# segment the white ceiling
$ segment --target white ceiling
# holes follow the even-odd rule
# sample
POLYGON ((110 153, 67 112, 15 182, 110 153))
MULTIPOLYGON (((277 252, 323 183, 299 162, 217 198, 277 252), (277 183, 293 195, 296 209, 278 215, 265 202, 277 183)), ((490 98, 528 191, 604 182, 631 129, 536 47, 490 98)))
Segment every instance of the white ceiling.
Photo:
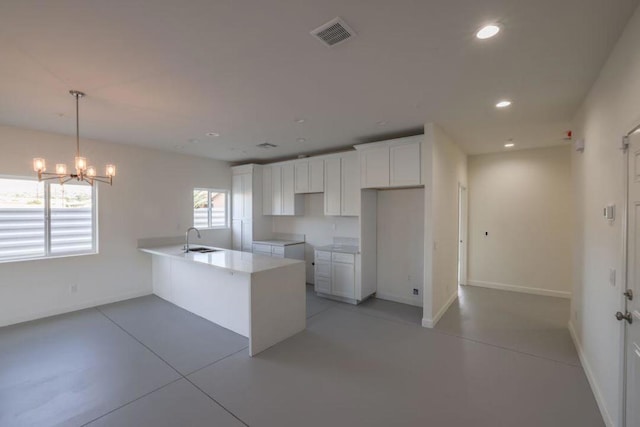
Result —
POLYGON ((518 149, 560 144, 563 134, 639 0, 268 0, 250 1, 228 0, 58 0, 54 1, 4 0, 0 4, 0 123, 33 129, 74 134, 73 99, 67 92, 71 88, 88 92, 81 102, 81 133, 85 137, 166 149, 232 161, 286 157, 421 132, 424 122, 438 122, 470 154, 498 151, 512 137, 518 149), (333 48, 326 48, 308 32, 338 15, 357 32, 357 37, 333 48), (474 37, 475 31, 487 22, 499 22, 503 29, 497 38, 481 41, 474 37), (513 99, 513 107, 498 111, 493 105, 501 98, 513 99), (269 150, 254 147, 265 140, 279 146, 269 150), (204 136, 209 130, 221 133, 217 139, 204 136))

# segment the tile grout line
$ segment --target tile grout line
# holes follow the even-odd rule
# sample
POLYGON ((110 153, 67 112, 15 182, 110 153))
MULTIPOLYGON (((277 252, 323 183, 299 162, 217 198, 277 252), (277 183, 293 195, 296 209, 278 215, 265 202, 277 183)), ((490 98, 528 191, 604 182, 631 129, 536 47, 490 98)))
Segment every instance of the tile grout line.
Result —
POLYGON ((182 380, 184 378, 178 378, 174 380, 136 398, 113 409, 87 422, 81 425, 84 427, 110 414, 131 404, 153 393, 171 385, 178 381, 182 380))
POLYGON ((395 324, 415 327, 443 335, 484 345, 510 352, 524 355, 548 361, 575 368, 583 368, 581 364, 574 364, 547 357, 534 354, 486 342, 463 336, 445 332, 434 328, 425 328, 418 324, 397 320, 362 312, 357 310, 342 308, 338 306, 335 306, 316 314, 321 314, 326 311, 334 308, 343 312, 349 312, 357 314, 390 322, 395 324))
MULTIPOLYGON (((222 408, 232 416, 244 425, 248 427, 250 426, 228 409, 211 396, 205 392, 188 378, 185 376, 163 358, 160 356, 123 327, 112 319, 107 315, 98 307, 93 307, 101 314, 124 332, 149 351, 157 357, 177 373, 181 378, 175 379, 172 383, 179 380, 184 379, 194 386, 197 389, 222 408)), ((236 353, 243 350, 248 347, 242 349, 237 351, 236 353)), ((165 385, 166 386, 172 384, 170 383, 165 385)), ((134 401, 126 403, 128 404, 134 401)))
POLYGON ((197 372, 198 372, 203 369, 207 368, 219 362, 237 354, 244 350, 248 349, 249 345, 244 347, 230 354, 225 356, 195 370, 184 375, 184 377, 186 377, 192 375, 197 372))

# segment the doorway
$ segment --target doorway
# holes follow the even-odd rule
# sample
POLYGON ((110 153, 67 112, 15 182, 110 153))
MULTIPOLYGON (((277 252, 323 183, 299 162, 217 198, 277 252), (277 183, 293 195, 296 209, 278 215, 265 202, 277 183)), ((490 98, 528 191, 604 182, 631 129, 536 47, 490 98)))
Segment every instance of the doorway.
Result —
POLYGON ((640 400, 640 243, 640 125, 627 135, 626 140, 628 144, 626 152, 627 162, 626 237, 626 288, 623 292, 623 311, 617 312, 616 317, 624 324, 624 380, 623 384, 625 397, 624 404, 625 425, 629 427, 634 426, 640 426, 640 408, 638 404, 640 400))
POLYGON ((467 281, 467 225, 468 221, 467 202, 468 204, 467 195, 467 188, 463 186, 459 182, 458 187, 458 262, 458 285, 466 285, 467 281))

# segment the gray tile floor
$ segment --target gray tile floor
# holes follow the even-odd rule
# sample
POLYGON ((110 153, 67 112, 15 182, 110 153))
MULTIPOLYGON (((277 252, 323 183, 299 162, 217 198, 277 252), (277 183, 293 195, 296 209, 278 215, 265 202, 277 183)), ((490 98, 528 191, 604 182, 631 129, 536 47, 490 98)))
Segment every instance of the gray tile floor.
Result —
POLYGON ((602 419, 568 337, 560 331, 569 308, 552 298, 528 300, 531 296, 464 287, 461 301, 447 312, 435 330, 420 328, 420 308, 374 299, 356 307, 318 298, 310 290, 307 294, 308 329, 251 359, 248 355, 247 340, 153 296, 141 298, 0 329, 0 426, 48 425, 137 426, 453 426, 603 426, 602 419))

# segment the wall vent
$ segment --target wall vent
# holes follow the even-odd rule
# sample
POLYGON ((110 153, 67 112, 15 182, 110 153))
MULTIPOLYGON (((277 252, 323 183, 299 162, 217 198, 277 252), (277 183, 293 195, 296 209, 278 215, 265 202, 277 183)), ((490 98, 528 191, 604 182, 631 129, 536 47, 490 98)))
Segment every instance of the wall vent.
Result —
POLYGON ((269 143, 270 142, 266 142, 259 144, 256 146, 265 149, 273 148, 277 147, 277 145, 269 143))
POLYGON ((312 35, 329 47, 331 47, 341 43, 355 36, 355 32, 340 18, 338 17, 309 32, 312 35))

